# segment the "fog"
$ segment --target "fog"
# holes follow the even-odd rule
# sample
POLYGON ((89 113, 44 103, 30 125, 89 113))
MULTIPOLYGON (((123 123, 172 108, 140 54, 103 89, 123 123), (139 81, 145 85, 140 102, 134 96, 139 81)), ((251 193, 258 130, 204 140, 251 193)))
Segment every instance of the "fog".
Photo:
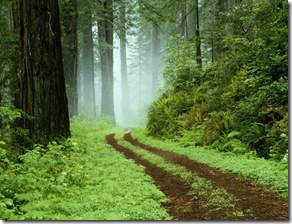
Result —
POLYGON ((122 107, 123 109, 122 90, 121 74, 120 51, 120 42, 118 38, 114 38, 114 94, 115 112, 115 116, 117 124, 126 127, 134 127, 141 126, 146 123, 147 117, 147 112, 150 105, 153 99, 151 92, 152 79, 151 78, 151 66, 145 66, 144 62, 150 61, 152 58, 145 58, 145 55, 139 55, 139 52, 137 52, 137 46, 133 45, 135 38, 130 36, 126 38, 128 42, 127 47, 128 87, 129 99, 129 105, 125 105, 129 107, 129 113, 127 117, 127 121, 124 121, 122 107))
MULTIPOLYGON (((143 126, 147 120, 147 113, 155 95, 153 97, 152 89, 151 42, 151 32, 150 34, 150 38, 144 37, 144 43, 138 42, 138 36, 127 36, 127 66, 129 103, 126 105, 128 109, 126 119, 124 118, 123 111, 122 87, 121 72, 120 44, 120 40, 116 35, 114 39, 114 62, 113 66, 114 84, 114 102, 115 120, 118 125, 125 127, 134 127, 143 126)), ((101 75, 101 68, 98 47, 97 27, 93 26, 94 42, 94 93, 94 97, 90 97, 93 99, 86 98, 84 93, 93 86, 84 86, 84 71, 82 61, 82 52, 79 53, 79 61, 78 72, 79 76, 78 81, 78 92, 79 116, 86 116, 84 117, 92 116, 99 117, 101 114, 101 99, 102 93, 101 88, 102 84, 101 75), (94 111, 90 111, 86 108, 95 103, 94 111)), ((163 64, 161 58, 158 62, 158 86, 161 86, 163 82, 161 72, 163 64)))

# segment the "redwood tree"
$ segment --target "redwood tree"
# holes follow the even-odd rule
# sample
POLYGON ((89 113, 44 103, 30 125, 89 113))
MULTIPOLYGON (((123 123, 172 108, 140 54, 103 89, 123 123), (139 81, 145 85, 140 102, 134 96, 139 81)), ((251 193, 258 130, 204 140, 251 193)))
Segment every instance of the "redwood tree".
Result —
POLYGON ((21 121, 21 127, 29 130, 29 136, 33 143, 37 143, 46 144, 57 137, 61 136, 66 137, 70 136, 68 109, 65 87, 65 82, 63 69, 61 43, 61 36, 59 10, 58 0, 20 0, 20 33, 21 59, 21 88, 20 107, 26 114, 21 121))
POLYGON ((82 36, 82 56, 81 60, 82 64, 82 71, 83 99, 82 104, 83 114, 94 117, 96 116, 95 97, 95 90, 94 77, 95 73, 94 68, 94 54, 93 49, 94 47, 93 42, 92 19, 92 10, 88 6, 84 6, 85 10, 83 14, 82 23, 80 24, 81 28, 82 36))
POLYGON ((128 81, 127 60, 127 53, 126 32, 126 6, 125 1, 122 1, 120 7, 120 51, 121 71, 122 91, 122 102, 123 120, 125 124, 128 123, 129 117, 129 106, 128 85, 128 81))
POLYGON ((78 105, 77 82, 77 58, 78 54, 77 39, 77 0, 70 0, 68 1, 64 1, 62 7, 62 17, 64 34, 63 43, 64 68, 65 79, 67 86, 66 91, 68 99, 68 105, 69 113, 70 117, 77 116, 78 114, 78 105))
POLYGON ((114 98, 113 89, 114 85, 113 78, 113 19, 113 0, 100 1, 100 9, 99 14, 100 14, 98 22, 98 27, 99 45, 101 66, 102 80, 102 96, 101 109, 101 113, 105 115, 109 115, 114 117, 114 98))
POLYGON ((195 42, 196 48, 196 60, 197 64, 201 69, 202 65, 201 46, 200 28, 199 21, 199 9, 198 0, 196 0, 191 4, 187 4, 186 9, 187 7, 187 39, 191 42, 195 42))
POLYGON ((158 72, 159 56, 159 47, 160 49, 159 42, 159 26, 155 24, 154 24, 152 28, 152 96, 155 96, 156 94, 157 89, 158 85, 158 76, 159 70, 158 72))

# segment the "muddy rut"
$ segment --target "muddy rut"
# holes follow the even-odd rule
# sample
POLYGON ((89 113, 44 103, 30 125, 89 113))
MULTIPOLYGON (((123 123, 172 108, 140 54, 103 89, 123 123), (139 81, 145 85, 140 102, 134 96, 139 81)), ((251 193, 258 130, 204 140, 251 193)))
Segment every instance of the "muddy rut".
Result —
POLYGON ((174 175, 143 159, 127 148, 118 144, 113 134, 106 136, 107 142, 116 150, 123 153, 127 159, 133 159, 136 164, 145 166, 145 173, 152 177, 156 185, 166 195, 169 200, 164 206, 170 215, 176 220, 236 220, 240 219, 255 220, 288 220, 288 198, 283 197, 252 181, 228 172, 222 172, 205 164, 194 161, 184 156, 171 152, 158 149, 141 143, 132 137, 130 133, 124 134, 124 139, 133 145, 163 157, 165 159, 174 164, 185 167, 189 172, 194 172, 199 176, 208 180, 216 187, 223 187, 228 193, 232 194, 237 198, 236 202, 236 206, 242 210, 250 210, 253 216, 243 217, 233 216, 222 212, 217 212, 211 208, 199 206, 197 200, 205 200, 194 196, 194 190, 190 185, 186 183, 178 176, 174 175))

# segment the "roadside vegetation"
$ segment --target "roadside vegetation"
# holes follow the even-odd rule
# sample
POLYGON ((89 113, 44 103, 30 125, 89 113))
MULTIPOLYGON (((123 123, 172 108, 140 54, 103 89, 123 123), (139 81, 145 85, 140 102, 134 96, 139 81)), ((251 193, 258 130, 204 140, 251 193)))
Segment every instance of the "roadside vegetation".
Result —
MULTIPOLYGON (((40 145, 35 145, 33 149, 17 157, 13 153, 11 146, 2 140, 0 150, 0 216, 2 220, 168 220, 173 219, 162 206, 170 200, 155 186, 151 177, 145 174, 143 166, 136 165, 133 160, 129 160, 105 143, 105 136, 110 133, 115 133, 120 144, 128 148, 141 157, 183 180, 193 188, 193 197, 201 199, 196 204, 203 209, 212 208, 206 216, 219 212, 223 218, 234 217, 241 219, 254 216, 251 211, 239 209, 236 205, 237 198, 220 187, 214 187, 210 181, 199 176, 194 172, 187 171, 184 167, 176 165, 159 156, 132 145, 122 138, 124 131, 112 124, 111 119, 105 118, 101 120, 74 118, 71 123, 72 137, 51 142, 47 147, 40 145)), ((193 160, 204 163, 222 170, 229 171, 255 180, 286 196, 288 195, 288 166, 286 162, 278 162, 257 157, 252 154, 241 155, 230 152, 223 152, 196 146, 186 146, 177 141, 171 140, 162 141, 146 135, 147 131, 143 129, 139 129, 133 132, 133 136, 143 143, 186 156, 193 160)), ((15 118, 11 115, 11 121, 15 118)))
POLYGON ((288 164, 285 160, 280 162, 259 158, 253 154, 248 153, 244 155, 241 155, 230 152, 221 152, 212 148, 207 149, 203 147, 195 146, 183 146, 181 143, 174 140, 160 140, 146 135, 147 131, 144 129, 137 129, 132 133, 133 137, 138 139, 142 143, 159 148, 159 149, 171 151, 188 157, 193 160, 204 163, 224 171, 229 171, 244 177, 252 179, 286 196, 288 195, 289 186, 288 185, 288 164))
POLYGON ((105 134, 114 129, 110 122, 104 121, 83 121, 75 118, 72 124, 72 138, 52 142, 45 148, 38 144, 24 155, 20 156, 20 163, 15 163, 7 158, 5 149, 1 148, 0 167, 0 219, 5 220, 138 220, 159 220, 170 219, 170 217, 160 204, 166 200, 165 195, 153 184, 151 178, 144 173, 144 168, 135 164, 132 160, 126 160, 123 155, 113 150, 104 141, 105 134))
POLYGON ((195 62, 196 54, 196 46, 179 35, 172 36, 167 49, 168 53, 163 71, 164 83, 159 95, 149 109, 147 127, 147 134, 160 139, 174 139, 186 146, 201 146, 208 148, 216 149, 221 152, 232 152, 238 154, 253 154, 258 157, 276 161, 288 161, 288 43, 287 39, 288 31, 288 1, 277 1, 278 5, 271 5, 269 1, 248 2, 244 1, 235 10, 218 14, 222 23, 218 23, 214 33, 216 37, 216 48, 215 61, 206 61, 202 69, 195 62), (225 28, 229 26, 232 31, 228 33, 225 28))

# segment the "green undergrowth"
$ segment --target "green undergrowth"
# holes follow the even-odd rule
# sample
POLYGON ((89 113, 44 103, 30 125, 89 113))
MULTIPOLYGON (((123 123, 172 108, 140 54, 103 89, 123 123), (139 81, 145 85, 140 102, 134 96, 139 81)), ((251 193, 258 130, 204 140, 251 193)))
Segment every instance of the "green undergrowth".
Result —
MULTIPOLYGON (((233 195, 228 193, 225 189, 217 187, 212 186, 212 184, 209 180, 199 177, 195 172, 191 172, 187 171, 185 167, 171 163, 166 160, 160 156, 154 154, 138 147, 134 146, 130 143, 124 140, 123 139, 123 135, 120 133, 115 135, 118 143, 129 149, 142 158, 148 161, 162 169, 173 174, 178 176, 187 183, 191 185, 194 190, 188 193, 196 197, 205 199, 197 202, 201 207, 208 207, 210 213, 217 211, 221 211, 228 215, 226 218, 230 217, 239 216, 245 216, 244 212, 235 207, 235 203, 236 197, 233 195)), ((208 214, 205 214, 205 217, 208 217, 208 214)))
POLYGON ((133 137, 138 139, 142 143, 154 146, 160 149, 166 150, 180 154, 188 157, 196 161, 204 163, 224 171, 229 171, 244 177, 252 179, 270 188, 274 191, 278 192, 284 196, 288 196, 288 166, 287 162, 277 162, 256 157, 250 154, 244 155, 240 155, 229 152, 219 152, 216 150, 195 146, 183 147, 180 143, 170 140, 158 140, 152 137, 146 135, 145 129, 137 129, 132 133, 133 137))
POLYGON ((46 149, 40 145, 36 145, 33 150, 20 157, 22 163, 17 164, 7 161, 6 168, 0 171, 0 219, 5 220, 159 220, 172 219, 160 204, 167 200, 165 196, 153 183, 152 179, 144 173, 144 167, 136 165, 132 160, 125 159, 123 155, 117 152, 105 143, 105 133, 117 131, 112 125, 105 121, 97 121, 93 120, 85 121, 76 118, 71 123, 72 138, 50 143, 46 149))

